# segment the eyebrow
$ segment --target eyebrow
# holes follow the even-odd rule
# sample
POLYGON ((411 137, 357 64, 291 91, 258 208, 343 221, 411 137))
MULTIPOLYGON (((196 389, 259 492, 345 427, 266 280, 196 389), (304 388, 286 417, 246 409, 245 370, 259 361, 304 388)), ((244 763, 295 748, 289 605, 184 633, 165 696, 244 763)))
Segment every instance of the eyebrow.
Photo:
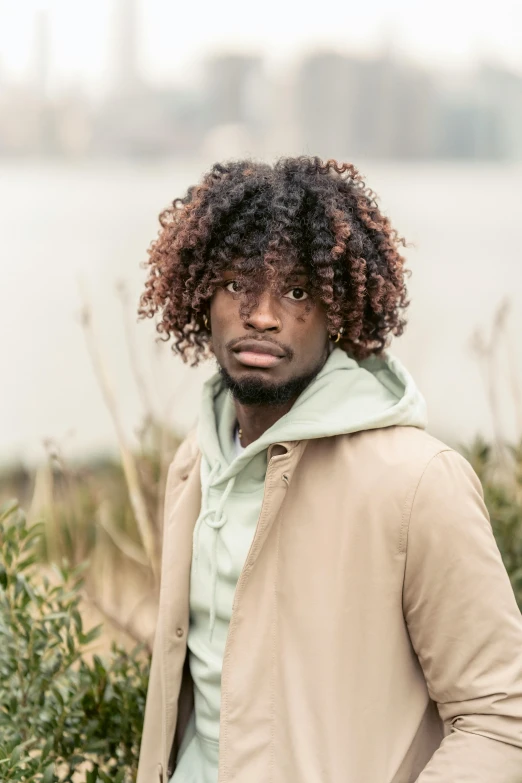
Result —
MULTIPOLYGON (((309 271, 304 267, 295 267, 297 268, 290 269, 286 276, 287 279, 294 276, 305 277, 309 277, 309 271)), ((223 274, 237 274, 239 271, 238 267, 236 265, 225 268, 223 271, 223 274)))

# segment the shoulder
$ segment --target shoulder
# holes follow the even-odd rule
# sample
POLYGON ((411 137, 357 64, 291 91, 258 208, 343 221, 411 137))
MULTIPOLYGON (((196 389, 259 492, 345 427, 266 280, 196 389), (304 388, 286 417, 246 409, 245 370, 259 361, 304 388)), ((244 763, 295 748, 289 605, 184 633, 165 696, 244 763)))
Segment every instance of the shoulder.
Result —
POLYGON ((335 475, 339 477, 356 475, 359 489, 373 493, 377 487, 380 498, 393 503, 395 508, 401 508, 404 521, 421 507, 440 505, 443 494, 449 499, 455 495, 473 497, 476 502, 483 499, 482 486, 472 467, 464 457, 445 443, 419 428, 403 426, 392 426, 322 439, 317 442, 310 455, 314 465, 328 465, 329 470, 335 469, 335 475))
POLYGON ((352 434, 350 447, 359 449, 363 452, 378 458, 395 463, 412 463, 418 466, 425 465, 438 454, 449 451, 453 451, 453 449, 424 430, 416 427, 406 426, 392 426, 352 434))
MULTIPOLYGON (((453 448, 425 431, 414 427, 396 426, 355 434, 351 446, 357 450, 359 459, 392 470, 399 485, 403 486, 407 493, 405 502, 413 508, 415 500, 419 500, 420 496, 437 497, 444 493, 448 495, 465 490, 483 496, 481 483, 473 468, 466 458, 453 448)), ((344 448, 351 448, 347 442, 344 448)))
POLYGON ((357 466, 359 472, 393 472, 396 479, 403 476, 405 481, 419 479, 431 460, 438 455, 448 452, 458 454, 451 447, 419 428, 400 425, 380 428, 326 438, 318 442, 316 447, 319 451, 330 452, 334 460, 357 466))
POLYGON ((495 549, 489 514, 484 501, 484 492, 479 478, 469 461, 457 451, 439 440, 419 431, 419 436, 405 434, 399 441, 405 446, 402 479, 398 476, 398 485, 402 491, 401 505, 402 513, 400 551, 410 550, 412 537, 424 555, 444 550, 449 557, 449 548, 459 546, 464 549, 478 537, 484 538, 488 546, 495 549))
POLYGON ((478 516, 485 518, 484 492, 479 478, 468 460, 455 450, 448 447, 436 452, 426 463, 412 490, 408 513, 409 517, 435 516, 435 510, 439 525, 454 526, 453 520, 464 517, 464 509, 478 511, 478 516))
MULTIPOLYGON (((484 493, 480 480, 468 460, 457 451, 419 428, 399 426, 360 433, 357 455, 358 464, 374 470, 374 475, 379 476, 379 489, 390 505, 393 500, 400 513, 399 551, 410 551, 413 540, 424 556, 437 551, 449 554, 450 548, 458 545, 462 550, 476 545, 477 539, 483 539, 486 548, 496 552, 488 511, 484 502, 484 493)), ((356 437, 351 445, 358 443, 356 437)))

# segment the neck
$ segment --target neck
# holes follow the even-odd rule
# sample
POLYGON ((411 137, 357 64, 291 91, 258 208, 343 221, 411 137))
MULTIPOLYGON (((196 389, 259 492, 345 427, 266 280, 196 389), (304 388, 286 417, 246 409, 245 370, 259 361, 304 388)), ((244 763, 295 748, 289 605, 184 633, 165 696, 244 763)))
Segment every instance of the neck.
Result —
POLYGON ((257 439, 262 435, 276 422, 291 409, 297 397, 283 404, 275 406, 257 405, 244 405, 236 401, 235 402, 236 415, 241 433, 241 444, 244 448, 257 439))
MULTIPOLYGON (((275 423, 290 410, 304 389, 308 386, 321 370, 334 347, 331 342, 327 342, 324 354, 313 371, 297 379, 300 383, 295 383, 290 393, 291 397, 283 402, 274 404, 259 403, 247 404, 238 401, 237 397, 233 397, 240 434, 241 445, 245 447, 260 437, 275 423)), ((221 371, 230 390, 234 383, 228 374, 222 368, 221 371)))

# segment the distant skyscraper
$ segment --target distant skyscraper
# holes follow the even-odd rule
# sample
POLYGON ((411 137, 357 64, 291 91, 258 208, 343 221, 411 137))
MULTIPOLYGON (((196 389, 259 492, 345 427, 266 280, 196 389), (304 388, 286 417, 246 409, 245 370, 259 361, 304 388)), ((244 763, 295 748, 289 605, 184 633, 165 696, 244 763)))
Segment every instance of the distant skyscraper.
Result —
POLYGON ((36 14, 35 23, 32 81, 37 91, 42 97, 47 94, 50 68, 50 40, 49 19, 48 12, 42 9, 36 14))
POLYGON ((355 160, 359 158, 417 158, 429 156, 431 150, 433 117, 436 110, 434 94, 430 79, 418 68, 402 66, 387 53, 380 57, 369 59, 346 55, 331 51, 317 51, 304 59, 296 80, 296 112, 302 140, 301 145, 306 152, 324 157, 334 157, 355 160))
POLYGON ((352 125, 352 110, 354 85, 350 59, 344 55, 329 50, 312 52, 304 58, 296 78, 296 117, 301 137, 301 147, 307 153, 324 157, 336 157, 343 158, 350 155, 352 147, 351 131, 352 125))
POLYGON ((475 94, 483 107, 488 107, 495 117, 498 130, 497 149, 499 157, 522 161, 522 75, 497 65, 482 63, 478 69, 475 78, 475 94))
POLYGON ((115 69, 115 90, 121 93, 131 93, 136 91, 141 83, 138 59, 138 0, 115 0, 115 52, 116 56, 115 69))
POLYGON ((206 62, 205 75, 205 105, 210 126, 233 123, 255 124, 259 118, 257 106, 261 104, 259 93, 263 80, 262 75, 262 61, 261 57, 230 53, 210 57, 206 62))

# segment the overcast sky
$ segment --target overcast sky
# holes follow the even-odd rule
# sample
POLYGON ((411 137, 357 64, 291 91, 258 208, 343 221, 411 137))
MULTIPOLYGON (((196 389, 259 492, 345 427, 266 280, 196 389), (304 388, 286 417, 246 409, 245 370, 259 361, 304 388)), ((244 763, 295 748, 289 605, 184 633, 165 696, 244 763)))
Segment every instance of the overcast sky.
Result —
MULTIPOLYGON (((306 5, 302 0, 265 0, 255 4, 241 0, 142 0, 139 4, 140 31, 140 59, 146 77, 163 81, 189 79, 199 58, 206 53, 225 48, 256 51, 267 55, 272 64, 295 59, 304 49, 329 43, 337 48, 370 53, 389 39, 401 53, 428 64, 446 67, 468 65, 479 55, 499 60, 522 72, 522 0, 387 0, 358 1, 342 0, 321 0, 306 5)), ((52 43, 51 82, 56 85, 85 81, 94 89, 110 81, 115 44, 115 6, 123 0, 0 0, 0 72, 19 79, 30 70, 34 35, 34 20, 37 9, 48 9, 52 43)))

